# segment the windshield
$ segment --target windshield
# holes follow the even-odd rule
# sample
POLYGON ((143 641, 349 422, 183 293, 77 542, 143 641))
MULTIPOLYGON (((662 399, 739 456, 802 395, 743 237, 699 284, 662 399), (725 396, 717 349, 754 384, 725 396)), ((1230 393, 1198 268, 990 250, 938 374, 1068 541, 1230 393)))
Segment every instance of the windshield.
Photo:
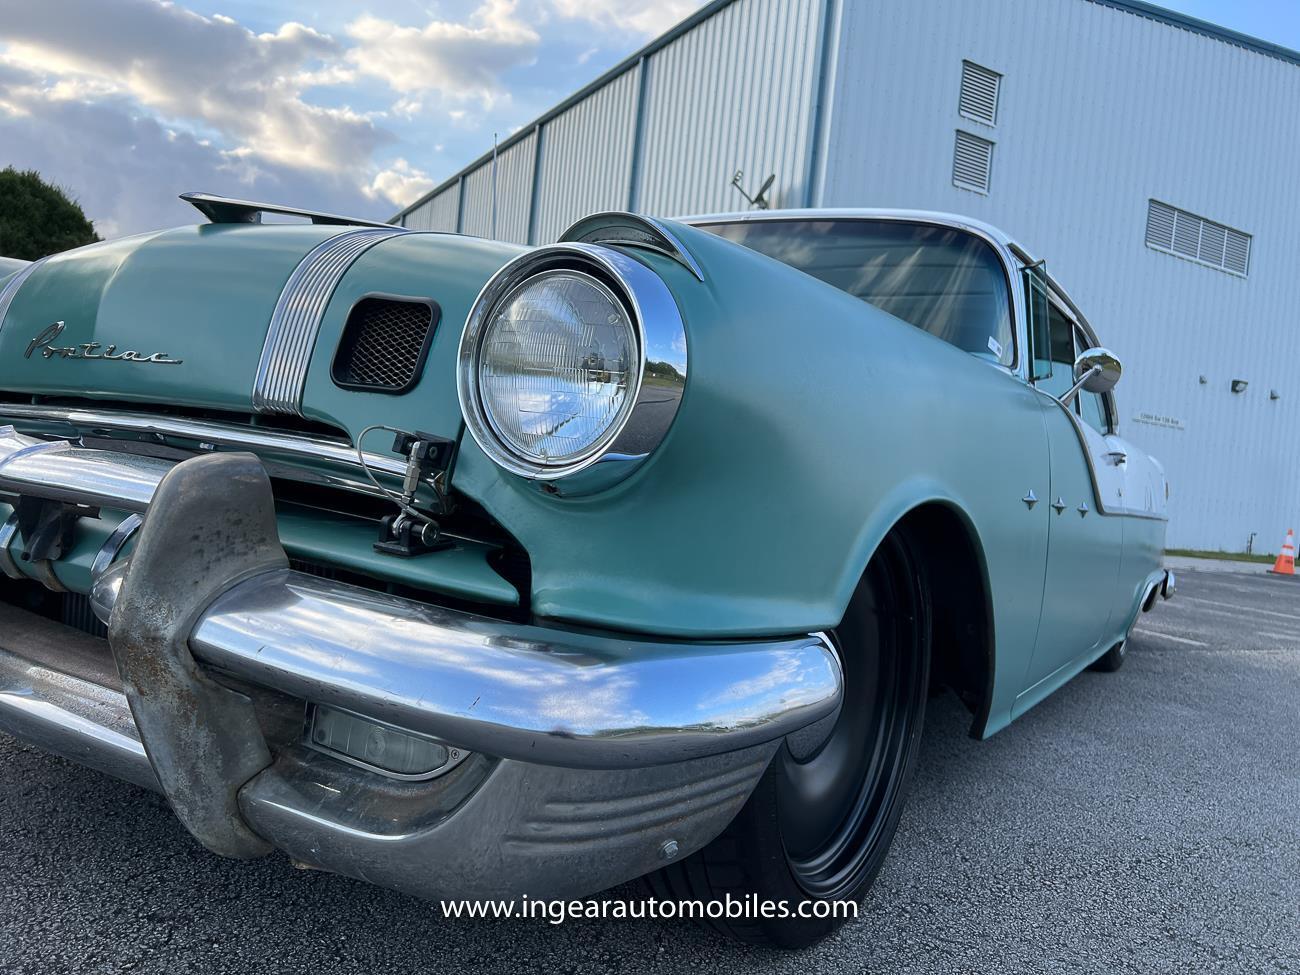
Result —
POLYGON ((983 240, 963 230, 920 223, 857 219, 788 220, 702 224, 705 229, 797 268, 977 356, 1011 366, 1015 355, 1007 282, 1002 265, 993 249, 983 240))

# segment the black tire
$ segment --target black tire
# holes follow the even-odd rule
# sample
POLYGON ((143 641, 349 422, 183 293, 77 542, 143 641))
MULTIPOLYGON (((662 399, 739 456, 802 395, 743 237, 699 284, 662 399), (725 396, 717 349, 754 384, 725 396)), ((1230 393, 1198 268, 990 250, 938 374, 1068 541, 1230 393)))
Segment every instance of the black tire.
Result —
POLYGON ((1101 672, 1114 672, 1119 670, 1125 661, 1127 649, 1127 640, 1122 640, 1113 646, 1101 657, 1089 666, 1091 670, 1101 672))
MULTIPOLYGON (((863 576, 840 626, 833 634, 845 671, 844 705, 826 724, 827 738, 817 736, 800 744, 798 734, 785 741, 745 806, 722 834, 700 851, 644 879, 652 897, 705 902, 754 898, 789 904, 792 909, 801 902, 860 901, 879 872, 895 833, 918 751, 928 690, 930 658, 930 605, 928 592, 906 539, 896 532, 882 544, 863 576)), ((846 917, 711 918, 704 923, 743 942, 789 949, 807 947, 832 933, 846 917)))

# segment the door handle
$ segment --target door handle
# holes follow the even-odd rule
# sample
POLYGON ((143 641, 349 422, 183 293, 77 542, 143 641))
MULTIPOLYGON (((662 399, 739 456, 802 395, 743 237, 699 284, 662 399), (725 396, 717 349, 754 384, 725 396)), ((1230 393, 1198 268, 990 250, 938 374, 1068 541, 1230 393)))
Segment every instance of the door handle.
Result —
POLYGON ((1115 450, 1108 452, 1107 455, 1115 466, 1118 466, 1126 463, 1127 459, 1127 453, 1123 451, 1115 450))

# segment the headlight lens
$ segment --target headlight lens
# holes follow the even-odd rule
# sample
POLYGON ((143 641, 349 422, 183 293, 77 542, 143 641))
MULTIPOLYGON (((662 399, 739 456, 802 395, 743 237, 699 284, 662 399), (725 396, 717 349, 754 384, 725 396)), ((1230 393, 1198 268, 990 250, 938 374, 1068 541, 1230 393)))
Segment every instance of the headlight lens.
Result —
POLYGON ((502 444, 526 463, 546 467, 577 464, 604 449, 617 433, 636 396, 640 354, 636 325, 623 302, 602 281, 580 271, 562 269, 542 272, 524 280, 500 299, 483 330, 477 361, 477 386, 485 418, 502 444))
POLYGON ((687 367, 686 328, 674 295, 658 272, 615 248, 581 242, 563 242, 521 254, 505 264, 486 283, 469 311, 457 354, 457 394, 468 432, 486 456, 505 470, 543 485, 548 494, 576 497, 604 490, 628 477, 658 449, 674 421, 685 390, 687 367))

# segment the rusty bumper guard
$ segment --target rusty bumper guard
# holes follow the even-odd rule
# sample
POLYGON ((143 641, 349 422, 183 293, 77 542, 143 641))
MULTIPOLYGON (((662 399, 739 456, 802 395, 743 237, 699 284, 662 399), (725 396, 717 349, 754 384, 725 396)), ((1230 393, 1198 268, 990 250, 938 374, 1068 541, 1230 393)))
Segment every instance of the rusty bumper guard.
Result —
MULTIPOLYGON (((94 563, 92 603, 107 625, 111 661, 90 639, 35 618, 0 635, 0 728, 57 753, 163 792, 190 833, 215 852, 245 858, 277 848, 304 863, 424 896, 580 896, 637 876, 704 845, 734 817, 784 737, 833 713, 841 697, 840 663, 822 634, 759 642, 676 642, 509 624, 290 571, 278 538, 270 481, 256 456, 238 453, 207 454, 180 463, 24 436, 0 426, 0 491, 32 506, 32 500, 144 515, 130 558, 116 556, 139 519, 126 518, 94 563), (437 778, 409 782, 323 754, 304 738, 300 704, 331 708, 441 743, 459 759, 437 778), (260 699, 269 693, 298 708, 299 722, 288 738, 272 733, 260 699)), ((15 577, 54 578, 31 564, 22 571, 17 512, 0 531, 0 571, 15 577)))

